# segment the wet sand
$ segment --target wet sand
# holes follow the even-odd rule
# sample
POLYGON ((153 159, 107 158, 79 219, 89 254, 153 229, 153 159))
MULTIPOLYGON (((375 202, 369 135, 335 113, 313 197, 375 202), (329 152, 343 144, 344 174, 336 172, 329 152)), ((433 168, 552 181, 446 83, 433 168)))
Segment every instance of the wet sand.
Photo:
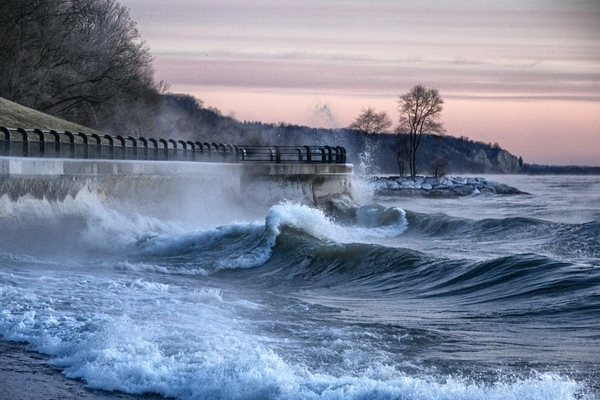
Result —
POLYGON ((60 369, 47 364, 48 357, 28 350, 26 344, 2 341, 0 339, 0 400, 31 400, 35 399, 44 400, 54 400, 89 399, 93 400, 120 399, 132 400, 136 399, 155 400, 164 398, 157 395, 130 395, 123 393, 90 389, 86 387, 84 381, 65 378, 60 369))

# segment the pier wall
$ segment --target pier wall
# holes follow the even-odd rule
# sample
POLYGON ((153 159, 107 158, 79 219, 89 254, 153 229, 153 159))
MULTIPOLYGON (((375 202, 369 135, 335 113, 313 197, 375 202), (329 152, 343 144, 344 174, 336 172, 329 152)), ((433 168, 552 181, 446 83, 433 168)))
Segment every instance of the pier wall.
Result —
POLYGON ((204 196, 222 196, 233 197, 247 205, 269 205, 284 200, 288 200, 317 205, 335 196, 343 194, 351 195, 352 188, 353 166, 349 164, 279 164, 257 163, 211 163, 176 161, 110 160, 60 159, 9 157, 0 157, 0 196, 7 196, 14 200, 27 195, 37 198, 60 201, 69 196, 74 198, 82 191, 96 191, 108 197, 125 198, 137 203, 160 202, 167 198, 176 202, 178 196, 184 192, 200 198, 204 196))

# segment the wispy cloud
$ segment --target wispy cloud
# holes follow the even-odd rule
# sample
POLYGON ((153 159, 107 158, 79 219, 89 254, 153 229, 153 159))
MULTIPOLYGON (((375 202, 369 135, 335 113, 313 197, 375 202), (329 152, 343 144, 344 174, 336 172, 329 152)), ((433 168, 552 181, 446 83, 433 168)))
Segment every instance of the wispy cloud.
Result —
POLYGON ((511 2, 454 1, 430 1, 425 2, 333 0, 326 2, 317 1, 227 0, 218 2, 180 0, 168 2, 149 0, 131 10, 138 10, 155 55, 160 76, 173 84, 326 91, 387 93, 402 90, 416 81, 429 82, 447 91, 450 96, 476 96, 480 98, 533 97, 598 100, 600 85, 600 7, 594 0, 566 3, 552 0, 511 2))

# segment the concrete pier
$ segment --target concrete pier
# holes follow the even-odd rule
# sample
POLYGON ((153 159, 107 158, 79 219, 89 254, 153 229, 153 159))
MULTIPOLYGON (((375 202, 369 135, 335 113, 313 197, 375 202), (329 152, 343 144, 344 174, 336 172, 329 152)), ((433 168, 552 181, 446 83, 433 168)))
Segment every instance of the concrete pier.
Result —
POLYGON ((353 166, 349 164, 280 164, 258 163, 217 163, 128 160, 103 160, 0 157, 0 196, 8 195, 13 200, 29 195, 34 197, 60 201, 68 196, 75 197, 82 190, 95 191, 118 198, 141 199, 160 201, 161 196, 175 196, 187 186, 198 188, 197 195, 220 192, 229 196, 236 195, 242 202, 263 205, 273 204, 284 199, 317 205, 335 196, 343 194, 351 195, 352 188, 353 166))

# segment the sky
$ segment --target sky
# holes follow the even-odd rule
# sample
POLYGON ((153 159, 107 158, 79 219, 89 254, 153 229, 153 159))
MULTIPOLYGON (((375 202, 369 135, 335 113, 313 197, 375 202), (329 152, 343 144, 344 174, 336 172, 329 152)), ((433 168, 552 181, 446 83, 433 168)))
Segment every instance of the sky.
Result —
POLYGON ((129 10, 154 58, 155 78, 169 83, 171 92, 190 94, 240 121, 278 122, 329 128, 347 127, 368 106, 387 112, 394 122, 399 119, 397 98, 417 84, 438 89, 445 102, 441 120, 449 136, 468 136, 472 140, 495 143, 530 163, 565 165, 600 165, 600 0, 435 0, 429 1, 381 0, 118 0, 129 10))

